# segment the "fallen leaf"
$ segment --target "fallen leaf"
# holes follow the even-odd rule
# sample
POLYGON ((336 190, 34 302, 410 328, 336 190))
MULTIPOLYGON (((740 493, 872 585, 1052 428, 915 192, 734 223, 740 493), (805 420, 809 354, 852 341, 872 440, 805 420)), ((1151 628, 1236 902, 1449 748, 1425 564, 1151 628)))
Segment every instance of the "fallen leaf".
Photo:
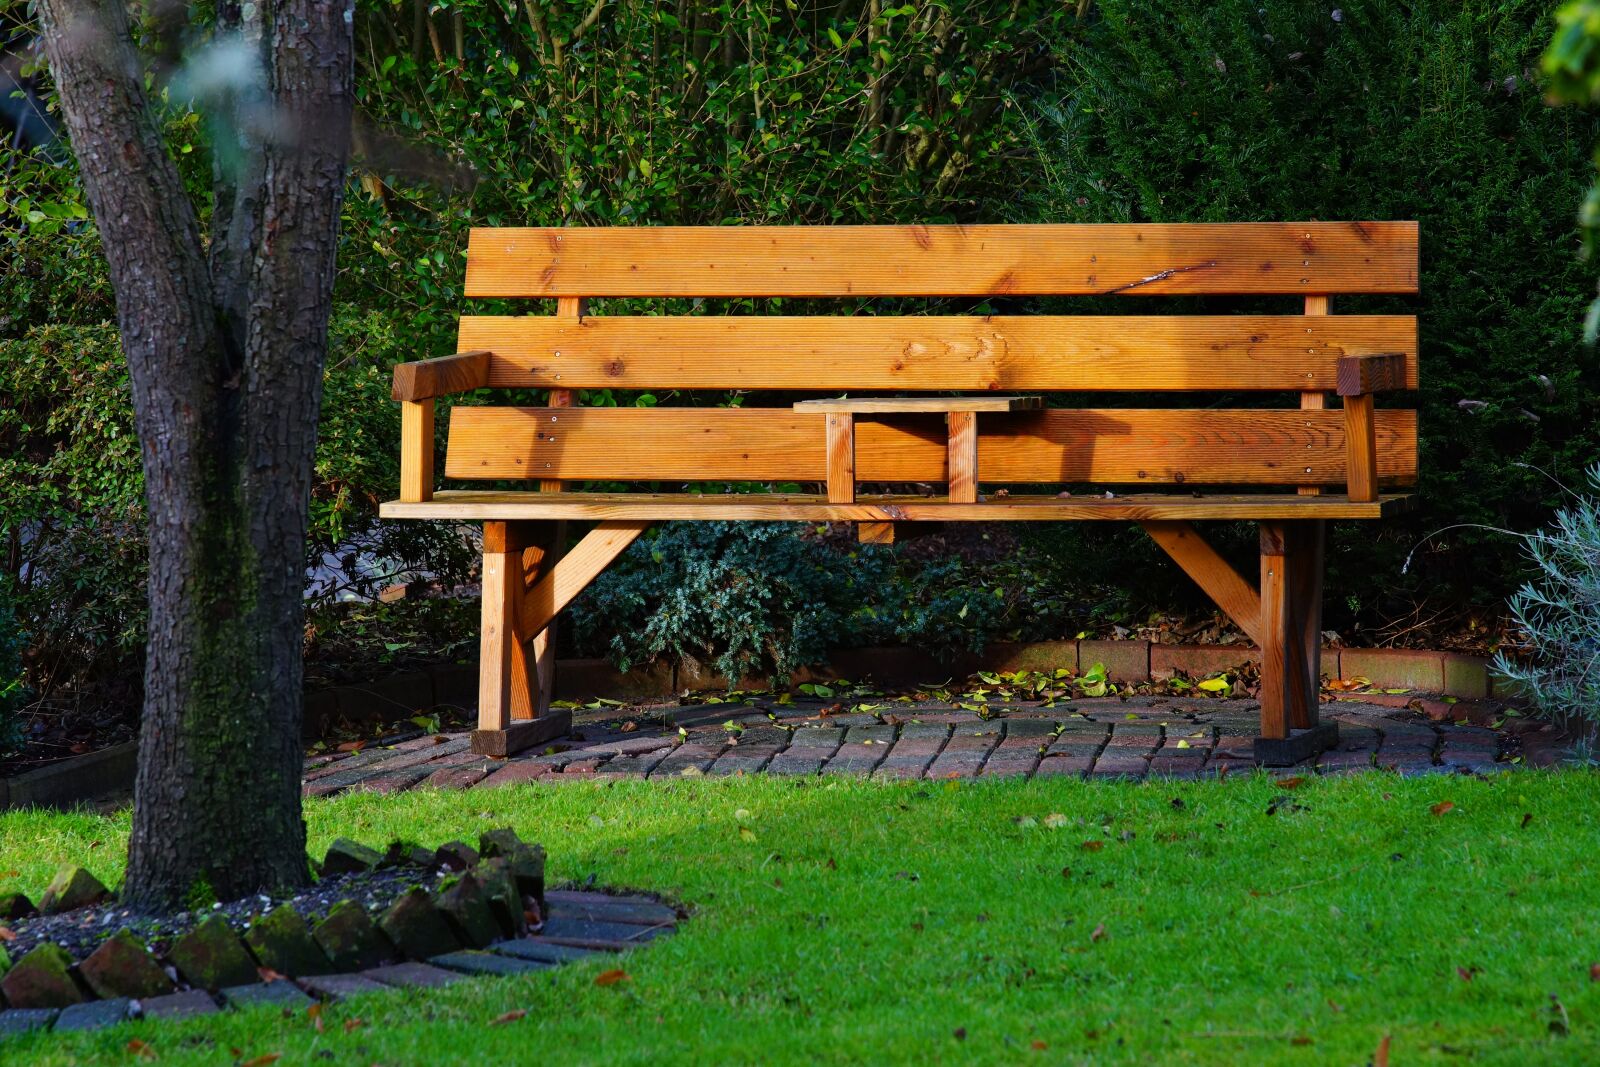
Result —
POLYGON ((636 722, 631 720, 623 723, 620 727, 620 732, 629 733, 636 731, 638 727, 636 722))
POLYGON ((1307 779, 1301 775, 1287 778, 1276 780, 1275 785, 1279 788, 1287 790, 1293 790, 1302 786, 1307 779))
POLYGON ((1526 829, 1533 819, 1533 813, 1525 813, 1522 817, 1520 825, 1520 828, 1526 829))
POLYGON ((1104 846, 1104 841, 1092 839, 1083 842, 1080 847, 1084 850, 1089 851, 1100 851, 1104 846))
POLYGON ((261 982, 268 983, 284 979, 284 975, 268 967, 258 967, 257 970, 261 982))
POLYGON ((1390 1067, 1389 1055, 1391 1040, 1391 1035, 1385 1034, 1380 1041, 1373 1057, 1373 1067, 1390 1067))
POLYGON ((741 826, 738 831, 740 839, 746 842, 755 842, 757 839, 757 835, 747 827, 741 826))
POLYGON ((1108 935, 1104 924, 1102 923, 1096 926, 1091 934, 1091 942, 1098 942, 1104 940, 1108 935))
POLYGON ((307 1009, 307 1015, 312 1021, 314 1026, 318 1033, 322 1033, 324 1029, 324 1022, 322 1018, 323 1010, 323 1004, 319 1002, 310 1005, 307 1009))
POLYGON ((958 1027, 953 1032, 953 1036, 958 1040, 965 1040, 967 1033, 966 1029, 963 1027, 958 1027))
POLYGON ((139 1039, 131 1039, 126 1046, 126 1050, 131 1054, 144 1059, 156 1059, 156 1053, 151 1044, 139 1039))
POLYGON ((1456 971, 1461 980, 1465 982, 1471 982, 1475 976, 1476 968, 1467 968, 1457 967, 1456 971))
POLYGON ((0 926, 0 941, 9 942, 15 941, 18 935, 8 927, 0 926))
POLYGON ((358 1017, 355 1017, 345 1020, 343 1026, 346 1033, 353 1032, 365 1025, 362 1019, 358 1017))
POLYGON ((1434 816, 1440 816, 1452 810, 1455 805, 1450 801, 1443 801, 1434 805, 1429 809, 1434 816))
POLYGON ((369 743, 365 740, 341 743, 337 747, 337 751, 347 753, 356 753, 362 751, 369 743))
POLYGON ((522 1019, 527 1013, 527 1009, 515 1009, 504 1013, 491 1021, 490 1025, 502 1025, 522 1019))
POLYGON ((1290 1039, 1290 1045, 1300 1047, 1313 1045, 1313 1039, 1305 1035, 1296 1035, 1290 1039))
POLYGON ((1035 1040, 1030 1044, 1033 1051, 1046 1051, 1049 1047, 1047 1043, 1041 1040, 1035 1040))
POLYGON ((1592 982, 1600 981, 1600 962, 1591 964, 1589 971, 1589 977, 1592 982))
POLYGON ((1048 828, 1055 829, 1065 826, 1068 822, 1068 818, 1062 813, 1057 812, 1047 815, 1043 820, 1043 825, 1048 828))
POLYGON ((282 1055, 281 1053, 266 1053, 240 1063, 239 1067, 267 1067, 280 1059, 282 1055))
POLYGON ((623 969, 613 969, 602 972, 594 980, 595 985, 604 987, 614 985, 627 980, 629 976, 623 969))

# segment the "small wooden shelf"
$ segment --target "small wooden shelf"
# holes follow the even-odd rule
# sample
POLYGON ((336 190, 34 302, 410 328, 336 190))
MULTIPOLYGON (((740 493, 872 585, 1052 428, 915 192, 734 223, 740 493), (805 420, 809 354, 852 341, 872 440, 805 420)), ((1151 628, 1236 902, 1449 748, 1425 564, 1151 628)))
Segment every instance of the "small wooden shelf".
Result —
POLYGON ((958 397, 866 398, 839 398, 796 401, 793 405, 794 410, 802 412, 868 414, 934 413, 967 412, 1010 412, 1041 409, 1043 405, 1041 396, 983 396, 958 397))

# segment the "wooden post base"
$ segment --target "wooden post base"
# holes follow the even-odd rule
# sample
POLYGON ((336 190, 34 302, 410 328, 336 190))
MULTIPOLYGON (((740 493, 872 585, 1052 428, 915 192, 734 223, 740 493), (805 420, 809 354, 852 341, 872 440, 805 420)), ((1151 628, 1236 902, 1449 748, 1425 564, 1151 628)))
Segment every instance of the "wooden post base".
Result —
POLYGON ((514 721, 505 729, 475 729, 470 736, 471 749, 474 754, 493 757, 506 757, 570 733, 572 728, 572 715, 570 710, 551 710, 534 719, 514 721))
POLYGON ((1326 719, 1307 729, 1293 729, 1287 738, 1258 737, 1254 739, 1254 758, 1258 764, 1271 767, 1291 766, 1335 747, 1338 742, 1337 723, 1326 719))

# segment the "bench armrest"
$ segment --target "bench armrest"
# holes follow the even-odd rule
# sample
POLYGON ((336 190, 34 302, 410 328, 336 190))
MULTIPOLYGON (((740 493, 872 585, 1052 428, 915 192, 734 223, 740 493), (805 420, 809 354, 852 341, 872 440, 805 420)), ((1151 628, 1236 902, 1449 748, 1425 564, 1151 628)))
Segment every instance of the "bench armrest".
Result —
POLYGON ((1336 367, 1337 392, 1343 399, 1347 455, 1347 495, 1351 501, 1370 502, 1377 500, 1378 484, 1373 393, 1407 388, 1405 356, 1401 352, 1339 357, 1336 367))
POLYGON ((407 502, 422 502, 432 498, 434 466, 434 398, 485 387, 488 383, 490 352, 475 351, 397 365, 394 369, 392 398, 401 403, 400 500, 407 502))
POLYGON ((426 360, 399 364, 394 367, 392 397, 397 402, 415 402, 485 387, 488 383, 490 353, 486 351, 475 351, 426 360))

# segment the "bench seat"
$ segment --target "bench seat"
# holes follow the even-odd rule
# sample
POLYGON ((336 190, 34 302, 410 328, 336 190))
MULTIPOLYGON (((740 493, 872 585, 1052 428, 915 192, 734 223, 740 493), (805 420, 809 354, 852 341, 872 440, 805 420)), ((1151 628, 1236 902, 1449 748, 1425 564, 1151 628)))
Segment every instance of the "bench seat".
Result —
POLYGON ((562 520, 757 520, 890 522, 895 521, 1053 521, 1088 520, 1154 521, 1341 519, 1378 519, 1403 513, 1411 508, 1414 494, 1385 494, 1370 502, 1351 501, 1346 495, 1246 494, 1182 495, 1171 493, 1058 497, 1031 495, 991 497, 976 503, 951 503, 938 496, 859 496, 853 504, 830 503, 822 494, 555 493, 463 490, 440 490, 428 501, 382 503, 379 514, 385 519, 434 519, 472 521, 562 520))

